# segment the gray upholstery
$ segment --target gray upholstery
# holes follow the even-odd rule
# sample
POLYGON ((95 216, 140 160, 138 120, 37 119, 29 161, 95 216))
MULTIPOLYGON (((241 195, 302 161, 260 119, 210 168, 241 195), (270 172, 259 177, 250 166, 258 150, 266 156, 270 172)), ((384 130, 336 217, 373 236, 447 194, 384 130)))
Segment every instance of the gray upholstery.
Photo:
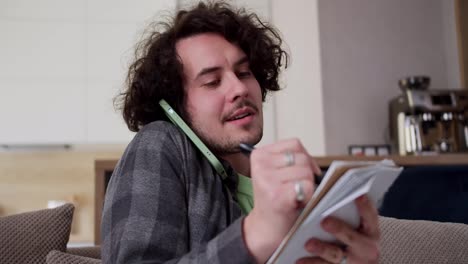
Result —
POLYGON ((381 255, 380 264, 397 263, 426 264, 442 264, 440 263, 455 264, 468 263, 468 225, 456 223, 446 223, 417 220, 403 220, 391 218, 380 217, 381 238, 381 255))
POLYGON ((50 251, 55 250, 65 251, 69 238, 74 209, 73 204, 68 204, 52 209, 47 209, 8 216, 0 217, 0 259, 2 263, 22 263, 35 264, 46 263, 46 256, 50 251))
POLYGON ((101 261, 97 259, 81 256, 63 252, 55 250, 52 250, 47 256, 47 264, 97 264, 101 263, 101 261))
POLYGON ((101 251, 99 246, 95 246, 91 247, 77 247, 67 248, 67 253, 71 254, 76 255, 82 256, 90 258, 99 259, 101 258, 101 251))

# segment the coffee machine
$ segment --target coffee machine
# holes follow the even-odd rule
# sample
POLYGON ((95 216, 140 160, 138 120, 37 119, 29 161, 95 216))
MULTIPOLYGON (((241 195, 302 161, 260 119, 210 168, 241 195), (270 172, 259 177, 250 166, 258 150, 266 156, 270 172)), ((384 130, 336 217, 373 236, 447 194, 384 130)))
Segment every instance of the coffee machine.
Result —
POLYGON ((398 150, 398 154, 403 155, 416 155, 450 153, 468 152, 468 90, 436 90, 428 89, 430 84, 430 78, 426 76, 415 76, 399 80, 399 85, 402 91, 402 94, 391 100, 389 105, 390 137, 393 149, 398 150))

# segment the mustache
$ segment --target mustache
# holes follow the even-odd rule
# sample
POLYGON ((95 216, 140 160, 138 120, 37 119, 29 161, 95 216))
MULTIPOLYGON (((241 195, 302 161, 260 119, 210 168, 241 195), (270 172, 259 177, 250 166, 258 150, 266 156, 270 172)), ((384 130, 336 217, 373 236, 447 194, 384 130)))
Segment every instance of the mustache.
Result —
POLYGON ((258 107, 252 102, 249 100, 243 100, 235 103, 235 104, 229 112, 223 116, 223 120, 226 120, 230 118, 234 113, 236 111, 241 108, 245 107, 249 107, 253 109, 257 114, 259 111, 258 107))

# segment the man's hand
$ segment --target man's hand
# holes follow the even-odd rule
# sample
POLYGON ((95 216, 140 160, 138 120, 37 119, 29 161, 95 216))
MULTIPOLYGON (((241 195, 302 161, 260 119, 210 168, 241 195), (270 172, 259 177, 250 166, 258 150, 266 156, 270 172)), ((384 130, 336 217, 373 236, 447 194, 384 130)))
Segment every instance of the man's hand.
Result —
POLYGON ((312 158, 297 139, 292 139, 255 149, 250 156, 251 166, 251 173, 254 195, 254 208, 244 220, 243 225, 243 234, 247 247, 258 263, 264 263, 279 245, 298 217, 299 211, 310 199, 314 191, 314 174, 321 174, 320 169, 312 158), (302 202, 297 202, 296 184, 301 185, 304 198, 302 202))
POLYGON ((356 264, 367 263, 365 264, 378 263, 380 252, 379 243, 380 233, 378 223, 378 214, 377 210, 366 196, 360 196, 355 202, 361 217, 361 224, 359 228, 355 230, 345 223, 335 218, 329 217, 322 222, 322 226, 324 230, 332 234, 340 241, 347 246, 343 247, 313 239, 309 240, 305 246, 306 250, 316 255, 316 257, 306 258, 300 259, 297 263, 303 264, 310 263, 341 263, 344 257, 347 264, 356 264))

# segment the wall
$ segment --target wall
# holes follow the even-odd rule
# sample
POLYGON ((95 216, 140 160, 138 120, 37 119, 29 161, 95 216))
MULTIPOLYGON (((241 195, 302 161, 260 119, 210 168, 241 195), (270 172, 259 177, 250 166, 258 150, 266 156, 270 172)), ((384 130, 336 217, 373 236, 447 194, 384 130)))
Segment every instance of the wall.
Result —
POLYGON ((456 20, 457 30, 457 35, 459 36, 458 41, 459 55, 461 78, 461 82, 463 87, 468 88, 468 17, 465 15, 468 14, 468 2, 463 0, 455 0, 455 10, 457 21, 456 20))
POLYGON ((293 5, 289 1, 272 0, 272 17, 274 25, 280 30, 284 38, 285 43, 289 48, 291 59, 290 67, 283 72, 282 81, 285 87, 283 91, 278 92, 275 96, 276 104, 276 115, 278 139, 282 139, 295 137, 300 139, 308 151, 314 155, 325 155, 325 147, 324 118, 322 95, 322 73, 320 57, 319 26, 317 0, 296 0, 293 5))
POLYGON ((389 99, 400 93, 397 83, 398 79, 410 75, 424 74, 432 77, 432 88, 457 88, 458 74, 455 70, 453 55, 454 44, 443 40, 448 37, 454 38, 452 30, 453 24, 448 21, 454 19, 453 12, 450 7, 442 8, 448 4, 453 5, 453 1, 427 0, 415 0, 411 1, 401 0, 361 0, 349 1, 329 0, 319 2, 320 43, 322 60, 323 94, 327 154, 345 154, 349 144, 375 144, 388 142, 388 117, 387 109, 389 99))
POLYGON ((460 64, 460 60, 458 46, 458 41, 456 21, 455 12, 455 0, 450 0, 446 1, 440 1, 440 3, 442 14, 442 29, 443 33, 442 38, 444 45, 444 50, 446 61, 447 83, 447 87, 452 88, 463 88, 461 83, 460 64))

